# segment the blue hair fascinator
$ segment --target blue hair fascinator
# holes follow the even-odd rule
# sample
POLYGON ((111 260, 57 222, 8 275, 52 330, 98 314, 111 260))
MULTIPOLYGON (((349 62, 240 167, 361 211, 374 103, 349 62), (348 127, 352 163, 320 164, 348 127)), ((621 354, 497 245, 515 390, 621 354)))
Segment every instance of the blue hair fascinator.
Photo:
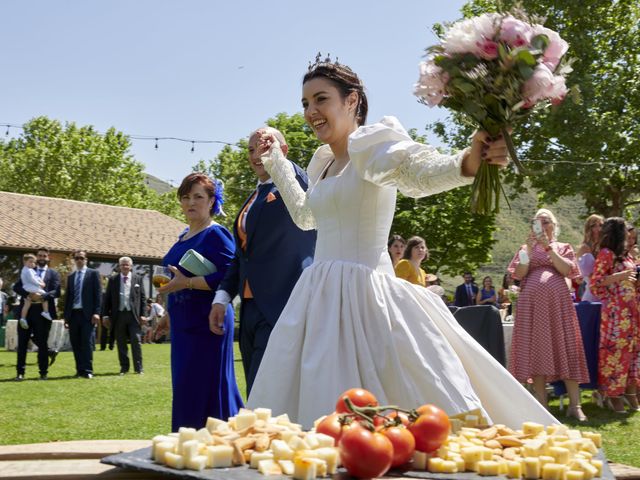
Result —
POLYGON ((226 216, 221 206, 224 204, 223 192, 224 194, 224 187, 223 182, 216 178, 213 182, 215 186, 214 197, 215 200, 212 209, 212 214, 217 215, 226 216))

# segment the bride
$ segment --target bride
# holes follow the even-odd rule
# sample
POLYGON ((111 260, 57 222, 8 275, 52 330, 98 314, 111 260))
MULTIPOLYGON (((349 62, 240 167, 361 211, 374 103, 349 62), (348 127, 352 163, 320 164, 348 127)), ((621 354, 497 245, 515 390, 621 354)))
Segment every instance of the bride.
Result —
POLYGON ((459 325, 439 297, 428 290, 396 278, 385 247, 394 213, 397 189, 407 196, 422 197, 471 183, 482 160, 504 167, 508 162, 504 141, 489 141, 485 133, 476 133, 469 148, 454 156, 440 155, 434 148, 413 142, 395 117, 384 117, 380 123, 364 126, 368 107, 364 87, 357 75, 346 66, 326 60, 312 65, 304 78, 302 103, 305 119, 323 145, 315 153, 308 167, 309 189, 305 194, 293 177, 273 135, 265 132, 259 147, 264 153, 261 160, 279 189, 294 221, 301 229, 318 229, 314 263, 303 272, 273 331, 247 403, 252 407, 271 407, 275 414, 285 413, 308 429, 318 417, 332 412, 338 395, 351 387, 362 387, 374 393, 381 404, 394 404, 412 408, 431 402, 451 414, 481 407, 492 421, 518 427, 526 420, 548 424, 557 422, 534 398, 459 325))

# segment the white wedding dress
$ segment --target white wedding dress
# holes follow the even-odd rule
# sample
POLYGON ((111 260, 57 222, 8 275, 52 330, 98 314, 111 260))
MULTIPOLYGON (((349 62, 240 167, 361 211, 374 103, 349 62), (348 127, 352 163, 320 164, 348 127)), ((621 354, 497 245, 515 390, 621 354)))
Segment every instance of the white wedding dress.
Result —
POLYGON ((386 244, 395 209, 396 190, 413 197, 425 196, 467 184, 473 180, 460 175, 461 156, 443 156, 431 147, 413 142, 395 117, 386 117, 379 123, 359 128, 349 138, 350 162, 338 176, 320 179, 333 155, 327 144, 319 148, 309 164, 309 188, 305 195, 277 147, 262 161, 279 189, 294 221, 303 229, 318 228, 314 263, 303 272, 272 333, 248 401, 249 407, 270 407, 274 414, 287 413, 291 419, 309 428, 318 417, 333 412, 338 395, 349 388, 362 387, 375 394, 380 403, 413 408, 425 403, 433 403, 451 414, 482 407, 493 422, 519 427, 523 421, 535 421, 545 424, 558 423, 518 382, 459 325, 440 298, 426 289, 395 277, 386 248, 386 244))

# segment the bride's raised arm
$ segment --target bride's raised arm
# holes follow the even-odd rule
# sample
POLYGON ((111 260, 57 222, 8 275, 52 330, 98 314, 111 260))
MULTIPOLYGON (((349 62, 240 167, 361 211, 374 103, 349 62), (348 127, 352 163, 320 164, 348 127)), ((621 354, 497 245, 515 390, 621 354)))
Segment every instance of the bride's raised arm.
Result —
POLYGON ((474 178, 462 175, 462 165, 467 149, 453 155, 440 154, 434 147, 413 141, 395 117, 385 117, 378 123, 361 127, 349 137, 349 157, 360 176, 366 180, 381 186, 395 186, 406 196, 417 198, 435 194, 472 183, 474 178))
MULTIPOLYGON (((275 137, 267 136, 270 145, 268 150, 261 156, 262 164, 273 180, 279 191, 294 223, 302 230, 311 230, 316 229, 316 221, 310 209, 307 204, 307 192, 304 191, 298 182, 294 171, 290 163, 283 154, 275 137)), ((311 189, 311 182, 317 180, 310 177, 308 191, 311 189)))

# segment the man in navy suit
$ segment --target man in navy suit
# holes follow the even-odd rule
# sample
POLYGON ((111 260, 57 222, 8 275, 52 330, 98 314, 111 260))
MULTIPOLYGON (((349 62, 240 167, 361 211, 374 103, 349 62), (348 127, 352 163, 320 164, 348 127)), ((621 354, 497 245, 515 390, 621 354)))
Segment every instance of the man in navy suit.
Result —
POLYGON ((58 272, 48 267, 49 259, 49 250, 43 246, 37 250, 36 259, 36 273, 45 283, 45 294, 31 294, 23 289, 21 279, 14 285, 13 289, 21 298, 20 309, 22 309, 25 297, 30 294, 34 301, 27 314, 28 329, 18 328, 17 369, 16 381, 24 379, 26 364, 26 356, 29 339, 33 336, 33 340, 38 348, 38 364, 41 381, 47 379, 50 356, 52 365, 58 352, 48 350, 48 338, 52 322, 42 317, 42 301, 48 302, 49 312, 53 319, 57 318, 55 299, 60 297, 60 276, 58 272))
POLYGON ((478 292, 478 288, 473 282, 473 275, 469 272, 465 272, 463 276, 465 282, 456 288, 455 299, 455 306, 462 307, 476 305, 476 296, 478 292))
POLYGON ((83 377, 89 379, 93 378, 93 371, 92 360, 93 356, 92 337, 94 329, 100 320, 102 290, 99 271, 87 267, 88 258, 85 251, 77 250, 72 253, 77 270, 68 276, 64 311, 65 324, 69 329, 70 342, 73 350, 76 368, 76 376, 83 377))
MULTIPOLYGON (((216 293, 209 318, 211 324, 222 325, 227 304, 237 295, 241 297, 240 320, 240 348, 246 380, 248 396, 256 375, 271 332, 291 293, 303 269, 312 263, 316 237, 316 231, 302 231, 293 222, 279 192, 262 164, 258 144, 261 134, 272 133, 278 139, 284 156, 289 150, 282 133, 270 126, 254 131, 249 139, 249 165, 258 178, 258 186, 245 202, 234 223, 234 233, 236 244, 235 256, 216 293)), ((301 187, 306 191, 308 184, 306 173, 291 161, 291 166, 301 187)))

